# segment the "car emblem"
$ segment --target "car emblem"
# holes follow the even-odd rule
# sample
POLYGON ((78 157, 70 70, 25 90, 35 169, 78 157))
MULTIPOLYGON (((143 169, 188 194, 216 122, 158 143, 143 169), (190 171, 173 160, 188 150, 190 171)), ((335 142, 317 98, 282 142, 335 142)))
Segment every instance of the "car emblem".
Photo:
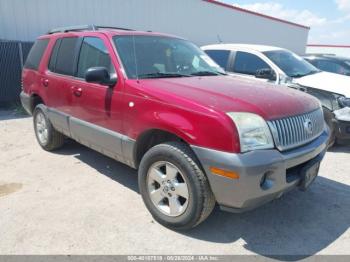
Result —
POLYGON ((305 130, 308 134, 312 134, 313 130, 312 121, 309 119, 305 119, 304 123, 302 124, 304 124, 304 128, 305 130))

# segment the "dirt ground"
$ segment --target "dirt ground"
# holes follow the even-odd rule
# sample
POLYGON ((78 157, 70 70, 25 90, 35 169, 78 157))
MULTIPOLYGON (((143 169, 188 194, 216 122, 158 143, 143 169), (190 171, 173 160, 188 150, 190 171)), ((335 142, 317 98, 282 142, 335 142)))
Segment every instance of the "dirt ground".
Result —
POLYGON ((169 230, 156 223, 146 209, 138 192, 136 171, 74 142, 70 142, 62 149, 54 153, 48 153, 41 149, 35 139, 32 126, 32 118, 18 116, 8 111, 0 111, 0 254, 256 254, 268 256, 291 254, 306 257, 316 254, 350 254, 350 147, 338 147, 327 153, 318 178, 307 192, 293 191, 279 199, 256 210, 242 214, 229 214, 216 209, 208 220, 193 230, 180 233, 169 230))

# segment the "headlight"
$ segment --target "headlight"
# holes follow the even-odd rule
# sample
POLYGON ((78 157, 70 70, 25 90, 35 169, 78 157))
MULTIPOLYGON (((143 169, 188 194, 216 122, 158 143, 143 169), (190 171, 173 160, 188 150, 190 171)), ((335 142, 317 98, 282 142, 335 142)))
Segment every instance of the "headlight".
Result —
POLYGON ((240 140, 241 152, 245 152, 258 149, 269 149, 274 148, 274 144, 270 130, 265 120, 261 117, 255 114, 251 113, 226 113, 234 122, 238 130, 240 140))
POLYGON ((339 97, 338 100, 340 106, 343 107, 350 107, 350 98, 343 97, 339 97))

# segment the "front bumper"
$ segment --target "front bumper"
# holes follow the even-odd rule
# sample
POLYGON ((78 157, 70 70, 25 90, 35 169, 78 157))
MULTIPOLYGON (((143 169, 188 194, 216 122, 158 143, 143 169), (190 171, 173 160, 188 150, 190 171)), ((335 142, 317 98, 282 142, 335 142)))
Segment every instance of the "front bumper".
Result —
POLYGON ((349 121, 345 121, 337 120, 337 121, 335 124, 335 135, 338 141, 340 141, 343 145, 343 143, 350 144, 350 123, 349 121))
POLYGON ((286 192, 298 186, 301 181, 299 170, 306 164, 317 157, 322 158, 326 151, 329 135, 328 130, 322 133, 322 135, 312 142, 301 147, 284 152, 281 152, 275 149, 267 150, 258 150, 242 154, 230 153, 194 146, 192 148, 199 159, 207 175, 212 190, 218 203, 222 209, 233 212, 243 212, 259 206, 279 197, 286 192), (240 179, 232 179, 212 174, 209 169, 214 166, 239 173, 240 179), (266 180, 262 185, 261 181, 265 174, 266 180))
POLYGON ((335 131, 335 136, 338 142, 340 141, 344 143, 346 143, 346 141, 350 142, 350 123, 349 119, 350 113, 350 109, 349 107, 345 107, 334 111, 333 112, 334 119, 333 119, 335 131))

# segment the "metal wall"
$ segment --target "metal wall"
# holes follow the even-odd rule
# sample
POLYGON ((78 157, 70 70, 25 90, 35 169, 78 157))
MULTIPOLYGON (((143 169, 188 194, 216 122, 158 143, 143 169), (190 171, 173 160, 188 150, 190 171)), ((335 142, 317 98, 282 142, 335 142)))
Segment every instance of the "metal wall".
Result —
POLYGON ((200 0, 73 0, 0 0, 0 38, 5 39, 32 41, 38 36, 52 28, 70 25, 85 24, 111 25, 144 30, 150 30, 164 32, 182 36, 200 45, 218 43, 218 39, 227 42, 274 45, 290 49, 302 55, 305 51, 308 35, 308 28, 285 23, 257 15, 200 0))
POLYGON ((21 71, 23 66, 23 62, 26 58, 33 43, 28 42, 10 41, 4 41, 0 40, 0 106, 5 103, 17 101, 19 100, 19 96, 21 89, 21 71))
POLYGON ((350 59, 350 46, 308 46, 306 52, 309 54, 313 54, 318 53, 318 54, 322 53, 327 54, 332 54, 340 56, 349 57, 350 59))

